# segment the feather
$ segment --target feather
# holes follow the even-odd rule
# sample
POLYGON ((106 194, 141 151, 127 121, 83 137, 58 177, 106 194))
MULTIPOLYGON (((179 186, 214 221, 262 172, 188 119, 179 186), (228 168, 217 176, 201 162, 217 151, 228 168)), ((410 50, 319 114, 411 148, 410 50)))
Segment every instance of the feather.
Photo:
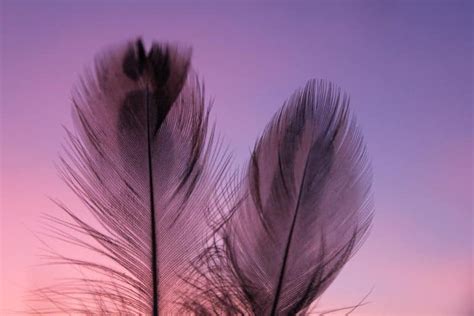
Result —
POLYGON ((214 131, 209 126, 209 111, 204 102, 204 89, 190 67, 190 50, 167 44, 154 44, 147 53, 140 39, 109 50, 98 58, 94 70, 87 72, 74 95, 73 104, 76 132, 68 131, 69 146, 61 160, 61 172, 67 183, 88 209, 89 217, 58 202, 69 219, 50 217, 50 228, 55 237, 88 252, 70 256, 51 252, 51 263, 77 266, 80 276, 37 290, 36 295, 45 304, 33 310, 35 314, 136 315, 183 314, 210 315, 290 315, 307 313, 312 303, 322 294, 363 241, 370 226, 372 215, 370 193, 371 173, 360 131, 348 111, 349 98, 331 83, 312 81, 291 97, 273 119, 254 148, 246 172, 223 185, 230 159, 214 145, 214 131))
POLYGON ((230 191, 229 197, 226 201, 229 216, 222 218, 221 226, 195 265, 195 287, 202 290, 199 296, 191 295, 183 304, 185 310, 205 315, 227 314, 276 315, 293 315, 306 313, 313 302, 323 293, 364 239, 369 228, 372 216, 370 192, 371 173, 360 131, 348 111, 349 98, 332 84, 322 81, 310 81, 305 88, 295 93, 272 120, 253 150, 247 169, 241 180, 230 191))
POLYGON ((41 297, 49 303, 48 307, 37 309, 37 313, 46 313, 156 315, 169 312, 186 283, 185 275, 191 261, 198 253, 207 231, 207 220, 214 189, 223 175, 226 158, 220 155, 213 145, 213 133, 208 124, 209 111, 205 106, 203 87, 190 68, 190 50, 167 44, 154 44, 147 53, 140 39, 108 50, 98 58, 93 71, 87 72, 73 98, 76 133, 68 132, 70 146, 62 160, 62 172, 68 184, 87 207, 92 216, 84 218, 80 213, 60 204, 72 220, 53 219, 53 230, 58 238, 93 252, 89 257, 54 256, 53 263, 70 264, 78 267, 85 275, 58 285, 37 290, 41 297))

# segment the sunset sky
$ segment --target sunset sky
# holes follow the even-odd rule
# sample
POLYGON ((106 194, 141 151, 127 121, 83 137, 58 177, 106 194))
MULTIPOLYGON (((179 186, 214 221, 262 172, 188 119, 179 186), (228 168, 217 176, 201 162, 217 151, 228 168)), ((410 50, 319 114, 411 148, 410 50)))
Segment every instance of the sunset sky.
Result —
POLYGON ((371 290, 367 303, 351 315, 433 315, 471 315, 473 295, 472 253, 473 233, 472 207, 473 115, 473 5, 471 1, 301 1, 287 2, 178 1, 161 3, 157 1, 1 1, 1 115, 1 236, 0 315, 25 308, 23 297, 28 291, 53 276, 54 270, 37 268, 40 243, 35 236, 41 214, 58 212, 48 197, 55 197, 67 202, 71 195, 58 177, 54 164, 64 138, 63 125, 70 126, 70 92, 79 75, 98 51, 109 45, 141 35, 147 44, 156 39, 184 43, 193 46, 193 66, 205 81, 207 97, 214 102, 213 114, 218 130, 234 153, 236 166, 244 166, 255 141, 269 120, 290 94, 311 78, 323 78, 333 81, 351 95, 351 106, 363 131, 373 165, 376 214, 369 239, 323 296, 317 309, 321 311, 356 304, 371 290))

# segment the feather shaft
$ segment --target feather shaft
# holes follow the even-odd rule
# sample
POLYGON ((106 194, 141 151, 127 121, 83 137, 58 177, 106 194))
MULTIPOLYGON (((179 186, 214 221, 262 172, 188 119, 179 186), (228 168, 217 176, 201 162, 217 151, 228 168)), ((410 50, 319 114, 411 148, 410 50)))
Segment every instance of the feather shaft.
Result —
MULTIPOLYGON (((281 293, 286 267, 288 260, 289 252, 295 227, 302 195, 303 190, 300 189, 298 195, 297 203, 295 207, 294 214, 292 221, 285 248, 281 266, 281 269, 279 273, 278 282, 276 286, 275 293, 273 296, 273 301, 272 306, 271 315, 276 315, 279 299, 281 293)), ((308 166, 308 158, 305 159, 305 164, 303 172, 303 176, 301 182, 300 187, 303 187, 307 173, 306 171, 308 166)))
POLYGON ((150 207, 151 217, 150 221, 151 231, 151 249, 152 253, 151 257, 152 273, 153 301, 153 316, 158 316, 159 314, 158 301, 159 303, 158 281, 159 283, 158 276, 159 275, 157 261, 158 256, 157 253, 157 245, 156 237, 157 239, 156 228, 156 222, 154 194, 153 169, 152 159, 151 140, 150 115, 150 110, 149 93, 148 88, 146 88, 145 95, 146 115, 147 143, 148 172, 149 185, 150 207))

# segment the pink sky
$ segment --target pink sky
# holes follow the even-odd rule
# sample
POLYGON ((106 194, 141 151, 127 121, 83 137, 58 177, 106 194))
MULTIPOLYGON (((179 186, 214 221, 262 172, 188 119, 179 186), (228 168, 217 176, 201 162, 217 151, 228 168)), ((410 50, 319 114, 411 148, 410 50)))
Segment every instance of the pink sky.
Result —
POLYGON ((351 94, 352 107, 363 130, 373 163, 376 212, 373 229, 366 243, 322 298, 319 310, 348 306, 356 303, 373 288, 368 299, 371 303, 359 309, 352 315, 468 315, 473 312, 472 303, 472 175, 473 4, 468 1, 419 1, 407 2, 383 1, 336 2, 324 1, 297 1, 292 4, 263 2, 198 1, 197 5, 182 1, 165 3, 121 1, 41 1, 2 1, 1 16, 1 232, 1 274, 0 311, 24 308, 22 297, 29 289, 51 276, 36 268, 39 243, 32 233, 41 229, 37 223, 42 212, 57 212, 47 196, 58 197, 75 205, 71 195, 58 178, 54 165, 64 135, 61 124, 70 125, 70 91, 78 76, 97 51, 105 46, 141 35, 148 43, 153 40, 171 40, 193 45, 193 66, 205 80, 208 97, 214 100, 214 116, 219 130, 233 150, 237 165, 244 165, 254 141, 270 118, 292 91, 311 78, 328 78, 351 94))

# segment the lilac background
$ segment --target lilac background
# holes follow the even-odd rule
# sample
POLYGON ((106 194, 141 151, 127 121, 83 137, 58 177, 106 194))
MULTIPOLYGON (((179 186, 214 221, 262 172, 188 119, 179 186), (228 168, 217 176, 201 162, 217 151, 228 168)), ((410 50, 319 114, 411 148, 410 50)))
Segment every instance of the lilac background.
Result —
POLYGON ((318 310, 348 306, 356 303, 373 288, 368 300, 372 303, 357 310, 353 315, 468 315, 472 311, 472 196, 473 6, 471 1, 297 1, 292 3, 209 1, 163 3, 131 1, 3 1, 1 9, 1 225, 1 274, 0 311, 25 308, 22 298, 26 290, 51 277, 49 273, 38 274, 32 266, 38 263, 38 242, 34 237, 40 213, 55 209, 47 196, 56 196, 68 201, 68 193, 58 178, 53 164, 64 135, 61 124, 70 125, 70 91, 78 76, 97 51, 109 44, 142 35, 148 44, 152 40, 170 40, 191 44, 194 49, 193 65, 205 80, 208 96, 214 100, 214 116, 219 130, 233 150, 237 166, 244 164, 254 142, 270 118, 292 91, 314 77, 331 79, 351 94, 352 108, 363 130, 373 163, 377 212, 372 233, 364 246, 322 298, 318 310))

